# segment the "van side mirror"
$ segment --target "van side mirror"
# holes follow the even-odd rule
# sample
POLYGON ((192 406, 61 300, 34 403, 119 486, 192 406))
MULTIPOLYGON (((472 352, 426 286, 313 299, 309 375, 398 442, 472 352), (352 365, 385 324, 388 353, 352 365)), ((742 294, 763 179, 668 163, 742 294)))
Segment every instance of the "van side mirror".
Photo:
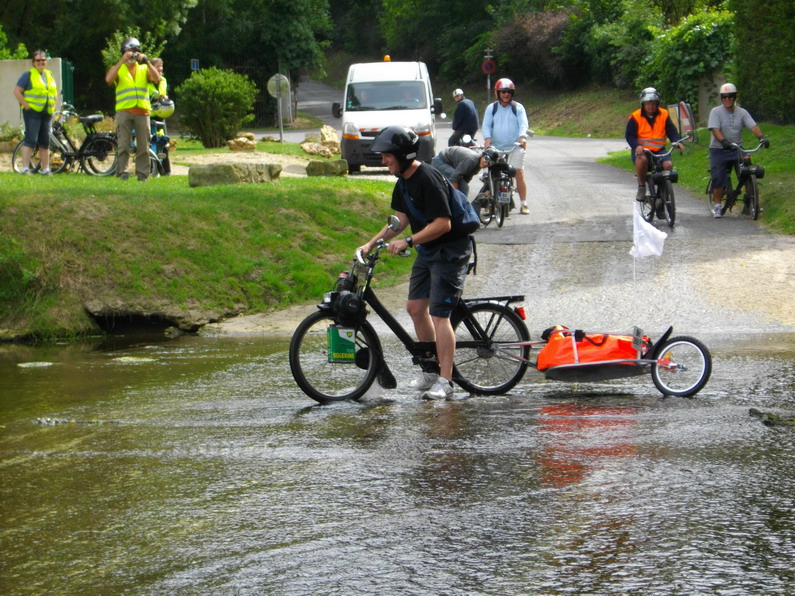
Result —
POLYGON ((333 102, 332 105, 332 115, 336 118, 340 118, 342 115, 341 104, 338 102, 333 102))
POLYGON ((442 102, 441 98, 434 98, 433 107, 433 113, 436 114, 440 114, 440 116, 443 112, 443 109, 442 102))

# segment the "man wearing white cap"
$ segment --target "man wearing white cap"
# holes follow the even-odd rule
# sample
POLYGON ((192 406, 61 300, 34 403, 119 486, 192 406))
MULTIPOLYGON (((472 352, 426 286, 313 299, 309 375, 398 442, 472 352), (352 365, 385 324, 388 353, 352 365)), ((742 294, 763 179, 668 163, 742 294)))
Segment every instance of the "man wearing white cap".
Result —
POLYGON ((453 132, 448 142, 448 146, 458 145, 462 136, 469 134, 473 139, 479 127, 479 119, 476 106, 472 100, 464 98, 464 92, 459 88, 454 90, 453 95, 457 105, 454 115, 452 126, 453 132))

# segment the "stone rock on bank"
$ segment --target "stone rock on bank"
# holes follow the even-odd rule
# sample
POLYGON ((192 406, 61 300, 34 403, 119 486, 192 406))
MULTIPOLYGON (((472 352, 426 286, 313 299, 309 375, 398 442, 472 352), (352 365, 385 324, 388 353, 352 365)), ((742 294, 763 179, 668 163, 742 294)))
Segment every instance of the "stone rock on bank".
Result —
POLYGON ((200 186, 207 186, 227 184, 252 184, 277 181, 283 168, 280 164, 265 163, 218 163, 193 166, 189 167, 188 176, 189 186, 193 187, 200 186))

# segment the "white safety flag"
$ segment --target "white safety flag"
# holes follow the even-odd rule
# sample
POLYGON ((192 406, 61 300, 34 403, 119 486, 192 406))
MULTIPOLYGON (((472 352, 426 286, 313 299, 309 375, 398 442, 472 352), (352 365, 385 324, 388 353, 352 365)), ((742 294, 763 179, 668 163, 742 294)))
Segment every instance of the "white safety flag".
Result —
POLYGON ((664 241, 667 237, 666 233, 656 228, 642 218, 639 206, 636 202, 633 217, 633 246, 629 253, 635 258, 642 258, 650 256, 661 256, 663 252, 664 241))

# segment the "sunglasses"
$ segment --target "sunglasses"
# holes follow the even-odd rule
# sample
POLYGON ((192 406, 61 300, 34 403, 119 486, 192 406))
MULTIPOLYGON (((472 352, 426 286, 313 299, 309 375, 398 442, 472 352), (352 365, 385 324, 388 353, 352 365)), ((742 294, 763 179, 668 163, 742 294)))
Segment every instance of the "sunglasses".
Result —
POLYGON ((505 93, 513 95, 513 90, 507 89, 509 90, 500 90, 499 93, 503 94, 505 93))
POLYGON ((721 94, 721 99, 736 99, 736 94, 721 94))
POLYGON ((36 63, 41 62, 45 63, 48 61, 45 59, 34 59, 33 62, 36 63))

